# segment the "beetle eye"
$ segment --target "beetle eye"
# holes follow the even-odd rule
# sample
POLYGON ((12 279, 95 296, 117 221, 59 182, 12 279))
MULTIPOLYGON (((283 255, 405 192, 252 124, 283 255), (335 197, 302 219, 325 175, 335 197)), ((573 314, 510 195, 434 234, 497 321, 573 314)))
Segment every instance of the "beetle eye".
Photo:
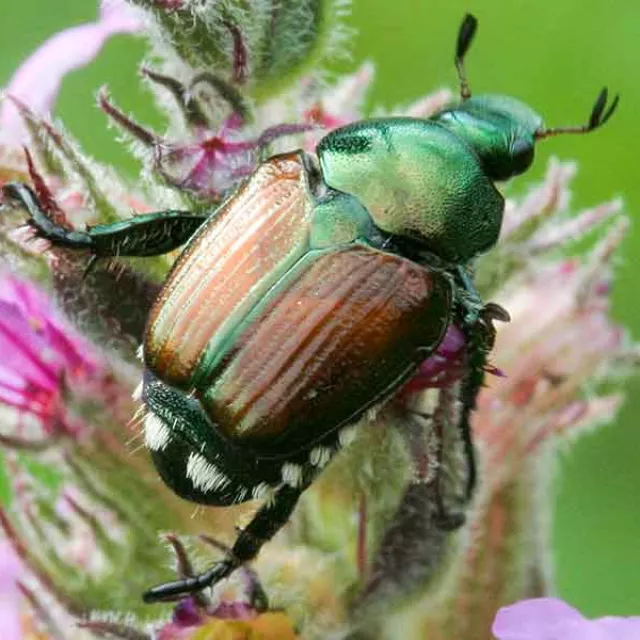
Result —
POLYGON ((517 175, 522 173, 530 167, 534 158, 534 147, 533 143, 523 138, 518 138, 513 143, 510 150, 512 170, 512 175, 517 175))

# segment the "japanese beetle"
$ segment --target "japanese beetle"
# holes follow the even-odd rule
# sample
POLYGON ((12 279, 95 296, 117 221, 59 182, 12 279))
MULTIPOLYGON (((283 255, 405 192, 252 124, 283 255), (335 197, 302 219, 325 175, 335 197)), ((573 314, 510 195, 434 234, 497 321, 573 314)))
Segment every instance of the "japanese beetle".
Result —
MULTIPOLYGON (((468 267, 474 258, 497 243, 505 202, 493 183, 525 172, 533 161, 535 141, 560 133, 581 133, 596 129, 610 118, 619 99, 606 108, 607 90, 602 91, 585 126, 548 129, 528 106, 508 96, 471 96, 462 64, 478 23, 467 14, 459 31, 455 60, 460 82, 461 102, 428 119, 388 118, 361 121, 330 132, 317 146, 317 161, 300 150, 268 159, 217 208, 205 216, 183 211, 163 211, 81 232, 64 229, 49 219, 28 187, 16 183, 4 187, 5 194, 23 203, 38 234, 57 245, 89 251, 94 257, 158 255, 186 245, 167 278, 149 317, 142 352, 145 369, 140 395, 148 411, 145 423, 146 442, 161 477, 180 497, 207 505, 230 505, 265 497, 265 503, 237 538, 228 556, 200 575, 155 587, 143 596, 149 602, 172 599, 214 584, 251 559, 289 518, 299 497, 342 446, 345 428, 359 421, 369 409, 397 396, 455 323, 464 334, 466 355, 456 420, 468 463, 466 500, 471 496, 475 475, 469 422, 493 340, 492 321, 509 319, 497 305, 483 305, 474 289, 468 267)), ((442 526, 457 527, 463 521, 439 497, 442 526)))

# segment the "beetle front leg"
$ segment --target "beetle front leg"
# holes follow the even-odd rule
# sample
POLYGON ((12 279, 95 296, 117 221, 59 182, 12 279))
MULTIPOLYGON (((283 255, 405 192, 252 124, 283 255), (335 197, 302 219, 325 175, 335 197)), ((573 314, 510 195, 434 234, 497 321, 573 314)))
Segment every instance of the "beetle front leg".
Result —
POLYGON ((471 325, 476 323, 480 316, 483 306, 481 297, 475 286, 474 282, 464 266, 459 265, 456 269, 459 280, 461 284, 464 294, 461 298, 460 302, 466 312, 463 320, 465 324, 471 325))
POLYGON ((464 334, 467 347, 467 373, 462 383, 461 404, 461 416, 459 427, 468 464, 468 472, 467 495, 471 497, 477 481, 477 467, 470 420, 472 412, 476 409, 477 398, 484 383, 488 361, 488 356, 494 344, 496 333, 493 321, 510 322, 509 313, 502 307, 495 303, 487 303, 482 308, 476 321, 470 325, 462 322, 461 327, 464 334))
POLYGON ((264 543, 271 539, 289 519, 303 490, 283 484, 275 493, 272 499, 263 505, 245 529, 241 530, 235 543, 225 559, 216 563, 206 571, 196 576, 162 584, 155 587, 143 594, 143 600, 147 603, 170 601, 214 585, 230 575, 236 569, 256 557, 264 543))
POLYGON ((185 211, 171 210, 135 216, 128 220, 102 225, 97 225, 84 231, 69 230, 53 222, 44 212, 36 195, 29 186, 19 183, 9 183, 2 188, 4 196, 16 201, 27 210, 30 216, 29 224, 35 229, 38 236, 48 240, 57 246, 88 251, 96 257, 147 257, 167 253, 185 244, 209 216, 195 215, 185 211))

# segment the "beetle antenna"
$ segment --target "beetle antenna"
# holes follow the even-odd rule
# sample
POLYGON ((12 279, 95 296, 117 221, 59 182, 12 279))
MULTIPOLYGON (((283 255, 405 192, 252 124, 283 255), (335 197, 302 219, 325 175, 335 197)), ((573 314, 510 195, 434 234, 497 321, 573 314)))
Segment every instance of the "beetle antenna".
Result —
POLYGON ((557 127, 538 130, 535 134, 536 141, 549 137, 561 134, 570 133, 576 133, 580 134, 594 131, 606 123, 611 117, 617 108, 619 101, 619 94, 616 95, 607 109, 608 95, 608 91, 605 86, 599 94, 592 109, 588 122, 584 125, 576 126, 557 127))
POLYGON ((477 29, 478 21, 472 14, 466 14, 460 26, 458 34, 455 57, 454 60, 458 75, 460 87, 460 94, 462 101, 471 97, 471 91, 466 79, 464 64, 464 57, 469 49, 477 29))

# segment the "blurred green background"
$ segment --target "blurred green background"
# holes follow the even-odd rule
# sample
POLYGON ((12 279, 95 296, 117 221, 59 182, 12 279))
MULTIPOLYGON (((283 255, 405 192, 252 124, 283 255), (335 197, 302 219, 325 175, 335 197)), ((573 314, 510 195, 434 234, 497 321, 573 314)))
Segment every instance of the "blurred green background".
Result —
MULTIPOLYGON (((439 86, 456 86, 452 55, 457 28, 464 12, 472 12, 480 19, 480 32, 467 64, 471 87, 477 92, 503 92, 522 98, 542 113, 549 124, 583 123, 601 86, 605 85, 622 96, 620 110, 604 130, 584 138, 567 136, 543 144, 534 170, 519 181, 521 186, 541 175, 551 154, 580 161, 573 206, 588 206, 621 194, 631 215, 640 210, 640 125, 640 84, 637 79, 640 62, 640 3, 636 0, 618 0, 614 3, 579 0, 478 0, 438 2, 423 0, 354 0, 350 22, 359 32, 353 41, 353 61, 339 65, 338 71, 351 69, 366 58, 376 61, 377 77, 368 105, 390 106, 407 102, 439 86)), ((615 425, 586 436, 563 457, 557 481, 558 494, 554 534, 559 594, 589 615, 640 615, 640 502, 635 499, 640 487, 640 431, 637 418, 640 407, 640 379, 628 385, 628 400, 615 425)), ((150 124, 162 122, 152 106, 150 96, 138 88, 136 67, 145 50, 143 41, 120 36, 109 43, 95 64, 66 78, 58 106, 58 113, 91 154, 134 172, 136 166, 107 129, 105 117, 95 108, 94 92, 106 83, 119 104, 150 124)), ((48 36, 65 27, 95 19, 97 0, 66 0, 53 3, 36 0, 2 3, 0 27, 0 86, 6 83, 17 64, 48 36)), ((640 339, 640 307, 637 288, 640 265, 640 232, 635 228, 626 241, 614 292, 614 315, 640 339)))

